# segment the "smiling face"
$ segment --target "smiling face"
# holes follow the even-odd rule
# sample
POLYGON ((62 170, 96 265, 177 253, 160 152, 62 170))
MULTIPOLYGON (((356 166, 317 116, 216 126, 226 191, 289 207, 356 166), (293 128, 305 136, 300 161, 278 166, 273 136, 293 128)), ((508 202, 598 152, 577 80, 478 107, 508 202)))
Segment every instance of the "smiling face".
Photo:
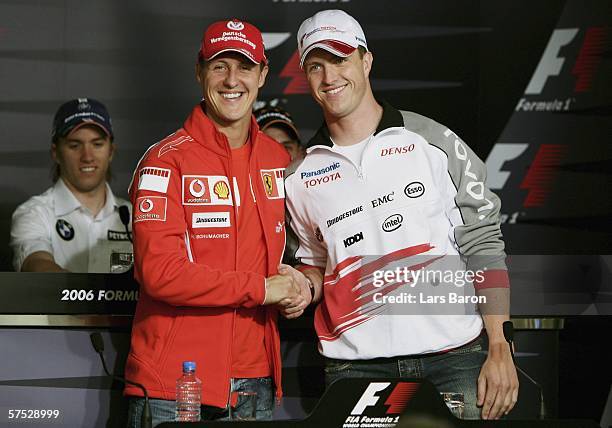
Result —
POLYGON ((109 136, 96 125, 84 125, 71 132, 68 136, 59 139, 56 143, 52 144, 52 158, 59 164, 60 176, 68 188, 77 193, 87 193, 96 191, 105 186, 106 178, 114 151, 114 145, 110 140, 109 136))
POLYGON ((325 115, 337 119, 345 117, 354 112, 361 104, 369 88, 369 74, 372 63, 372 56, 370 52, 365 52, 362 59, 360 52, 356 50, 350 55, 344 58, 332 54, 320 48, 316 48, 307 55, 304 64, 304 71, 310 87, 311 93, 317 103, 323 108, 325 115))
POLYGON ((209 61, 196 65, 196 78, 202 87, 207 116, 219 126, 224 127, 250 123, 253 104, 257 97, 259 88, 263 86, 268 70, 267 65, 263 66, 254 63, 242 55, 234 52, 222 53, 209 61))

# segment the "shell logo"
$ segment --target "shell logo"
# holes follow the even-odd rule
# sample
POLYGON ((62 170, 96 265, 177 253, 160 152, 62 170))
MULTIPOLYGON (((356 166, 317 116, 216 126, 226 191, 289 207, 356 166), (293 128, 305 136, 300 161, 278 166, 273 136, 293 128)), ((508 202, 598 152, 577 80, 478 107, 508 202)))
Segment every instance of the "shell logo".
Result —
POLYGON ((223 181, 219 181, 214 185, 213 190, 216 196, 220 199, 228 199, 229 195, 229 189, 227 184, 223 181))

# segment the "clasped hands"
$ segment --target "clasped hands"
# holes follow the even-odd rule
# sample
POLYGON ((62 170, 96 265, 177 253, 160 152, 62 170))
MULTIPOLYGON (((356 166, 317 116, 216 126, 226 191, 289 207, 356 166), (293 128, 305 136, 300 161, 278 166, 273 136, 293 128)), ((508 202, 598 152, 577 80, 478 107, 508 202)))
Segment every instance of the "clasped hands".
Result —
POLYGON ((276 304, 282 315, 289 319, 297 318, 302 314, 307 306, 311 303, 312 297, 309 285, 309 281, 303 273, 288 265, 280 264, 278 270, 278 274, 267 278, 266 283, 266 297, 263 305, 267 305, 276 304))

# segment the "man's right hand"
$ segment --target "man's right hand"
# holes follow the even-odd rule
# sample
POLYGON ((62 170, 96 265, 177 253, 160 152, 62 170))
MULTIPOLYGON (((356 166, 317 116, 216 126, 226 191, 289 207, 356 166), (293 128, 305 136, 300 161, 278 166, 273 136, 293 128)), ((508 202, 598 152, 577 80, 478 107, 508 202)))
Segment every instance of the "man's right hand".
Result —
POLYGON ((300 293, 300 288, 291 275, 275 275, 266 279, 266 296, 263 304, 266 305, 276 304, 288 298, 295 306, 298 300, 303 299, 300 293))

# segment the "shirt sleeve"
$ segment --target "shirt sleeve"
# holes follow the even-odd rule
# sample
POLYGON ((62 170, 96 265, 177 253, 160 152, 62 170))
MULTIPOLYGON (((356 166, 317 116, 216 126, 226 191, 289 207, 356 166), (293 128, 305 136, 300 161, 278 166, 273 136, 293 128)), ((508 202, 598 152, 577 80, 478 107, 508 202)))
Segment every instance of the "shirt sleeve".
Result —
POLYGON ((17 208, 12 216, 10 246, 13 252, 13 266, 16 272, 20 272, 24 261, 30 255, 36 252, 43 251, 47 252, 53 255, 53 249, 51 236, 52 226, 44 207, 36 205, 28 201, 17 208))
POLYGON ((288 238, 297 241, 295 248, 295 254, 288 256, 300 263, 325 269, 327 261, 327 250, 320 236, 320 231, 317 233, 316 226, 308 218, 308 211, 304 203, 305 199, 304 195, 299 195, 297 190, 293 187, 298 185, 294 175, 290 175, 285 182, 286 190, 287 216, 291 231, 287 232, 292 234, 294 238, 288 238))
POLYGON ((486 167, 483 161, 452 131, 429 119, 428 125, 423 131, 430 146, 431 158, 437 160, 431 163, 436 165, 438 180, 446 208, 447 215, 453 227, 452 234, 459 253, 467 257, 467 270, 482 272, 483 280, 474 284, 476 288, 501 288, 510 287, 505 260, 505 246, 502 236, 500 224, 501 200, 485 185, 486 177, 486 167))
POLYGON ((130 193, 133 207, 133 229, 134 243, 135 277, 148 295, 157 300, 176 306, 223 307, 253 307, 263 304, 265 297, 265 276, 253 272, 235 271, 226 271, 214 268, 204 263, 194 261, 181 197, 182 193, 180 170, 173 164, 156 159, 156 162, 143 161, 137 169, 130 193), (153 167, 168 173, 167 185, 153 191, 149 185, 139 189, 139 171, 146 167, 153 167))

